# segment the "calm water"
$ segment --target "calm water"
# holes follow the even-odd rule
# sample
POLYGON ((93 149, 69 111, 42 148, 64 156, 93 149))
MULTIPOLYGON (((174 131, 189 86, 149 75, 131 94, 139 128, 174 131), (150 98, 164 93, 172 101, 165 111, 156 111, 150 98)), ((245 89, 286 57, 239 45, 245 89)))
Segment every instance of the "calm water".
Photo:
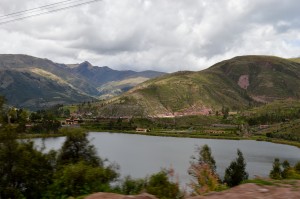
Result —
MULTIPOLYGON (((205 139, 183 138, 162 137, 124 134, 118 133, 89 133, 89 138, 97 149, 98 153, 103 159, 106 158, 111 162, 117 162, 121 167, 120 172, 122 176, 129 175, 133 177, 142 177, 157 172, 162 168, 169 168, 172 166, 177 174, 182 184, 189 182, 189 177, 187 174, 190 158, 193 154, 197 145, 201 146, 207 143, 211 148, 212 152, 217 164, 217 170, 220 176, 223 177, 224 171, 231 161, 236 158, 236 150, 239 149, 243 152, 247 165, 247 170, 251 178, 255 175, 266 177, 271 169, 274 158, 280 158, 280 160, 288 160, 292 165, 300 160, 300 149, 292 146, 248 140, 223 140, 205 139)), ((48 138, 44 140, 44 144, 47 150, 60 148, 65 139, 61 137, 59 138, 48 138)), ((43 142, 42 139, 34 139, 38 146, 41 146, 43 142)))

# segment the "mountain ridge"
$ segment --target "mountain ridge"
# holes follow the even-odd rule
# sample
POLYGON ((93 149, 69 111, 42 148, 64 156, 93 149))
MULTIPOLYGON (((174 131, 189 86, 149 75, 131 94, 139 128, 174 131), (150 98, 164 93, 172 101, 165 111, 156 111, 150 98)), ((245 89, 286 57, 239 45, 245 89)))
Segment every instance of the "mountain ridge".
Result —
POLYGON ((109 116, 109 111, 115 107, 119 108, 114 113, 113 117, 133 115, 125 108, 134 106, 138 108, 140 115, 154 117, 166 117, 201 114, 204 115, 214 114, 221 111, 225 106, 231 110, 236 111, 252 106, 266 103, 281 99, 299 99, 300 93, 300 64, 282 58, 271 56, 240 56, 217 63, 206 69, 198 72, 182 71, 170 74, 149 80, 141 84, 118 97, 114 98, 107 102, 107 106, 102 107, 99 111, 101 116, 109 116))
MULTIPOLYGON (((24 108, 43 108, 54 105, 56 103, 66 104, 83 102, 96 100, 102 94, 98 88, 109 82, 116 81, 121 81, 132 78, 144 77, 148 79, 152 77, 161 75, 165 73, 153 71, 144 73, 131 71, 119 71, 111 69, 108 67, 98 67, 93 65, 86 61, 80 64, 73 64, 72 66, 64 64, 56 63, 48 59, 44 59, 21 54, 0 54, 0 76, 2 77, 0 80, 0 95, 5 95, 8 101, 12 105, 24 108)), ((123 90, 119 88, 120 84, 118 88, 111 87, 110 94, 108 90, 108 95, 113 96, 123 92, 123 90), (118 93, 114 93, 116 88, 118 89, 118 93)), ((136 85, 134 81, 133 84, 128 85, 124 85, 124 87, 128 86, 127 90, 136 85)))

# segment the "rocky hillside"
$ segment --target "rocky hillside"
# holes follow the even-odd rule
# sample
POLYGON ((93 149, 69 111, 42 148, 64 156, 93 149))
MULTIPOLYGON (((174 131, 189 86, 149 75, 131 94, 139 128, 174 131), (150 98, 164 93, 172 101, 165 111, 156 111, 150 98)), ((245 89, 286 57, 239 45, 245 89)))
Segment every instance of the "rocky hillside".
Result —
POLYGON ((159 77, 145 82, 124 94, 107 102, 107 105, 100 109, 100 114, 104 116, 126 116, 135 114, 149 116, 163 117, 200 114, 207 115, 216 111, 220 111, 223 107, 227 107, 231 110, 239 110, 247 107, 250 105, 257 105, 267 103, 279 99, 299 99, 300 95, 300 64, 289 60, 277 57, 265 56, 241 56, 218 63, 205 70, 198 72, 183 71, 159 77))
POLYGON ((58 103, 67 104, 80 102, 94 100, 102 96, 113 96, 121 93, 148 79, 164 74, 159 72, 151 71, 138 72, 130 71, 119 71, 111 69, 107 67, 101 67, 93 66, 87 62, 80 64, 68 65, 55 63, 47 59, 43 59, 25 55, 0 55, 0 94, 5 96, 9 104, 19 107, 31 108, 44 108, 58 103))

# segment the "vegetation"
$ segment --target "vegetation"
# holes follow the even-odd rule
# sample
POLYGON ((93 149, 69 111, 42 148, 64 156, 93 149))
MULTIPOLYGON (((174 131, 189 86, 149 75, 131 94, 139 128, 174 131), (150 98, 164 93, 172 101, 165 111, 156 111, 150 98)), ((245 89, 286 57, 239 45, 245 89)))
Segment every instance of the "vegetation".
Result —
POLYGON ((294 167, 291 166, 288 161, 285 161, 281 163, 279 159, 277 158, 276 158, 273 163, 273 167, 271 171, 270 172, 269 177, 276 180, 287 179, 300 179, 300 162, 296 163, 294 167))
POLYGON ((0 182, 0 198, 41 198, 48 185, 51 183, 54 170, 54 165, 52 165, 55 153, 54 152, 50 152, 46 154, 36 150, 34 147, 32 142, 23 142, 21 143, 16 141, 16 129, 10 125, 4 127, 0 127, 0 174, 1 177, 0 182))
POLYGON ((177 183, 171 182, 169 181, 168 176, 166 171, 162 171, 158 173, 151 176, 149 180, 145 189, 147 192, 156 196, 161 199, 177 199, 182 198, 182 195, 179 189, 179 185, 177 183))
POLYGON ((214 159, 212 155, 211 154, 211 150, 208 145, 205 145, 200 148, 201 147, 197 147, 196 152, 199 155, 196 157, 192 157, 193 161, 192 160, 191 165, 188 171, 189 174, 192 178, 193 179, 189 185, 192 190, 192 194, 195 195, 200 195, 213 191, 219 191, 226 188, 225 186, 221 185, 220 180, 217 173, 216 172, 216 164, 214 159))
POLYGON ((58 160, 57 160, 59 165, 65 165, 74 164, 79 162, 83 162, 89 165, 96 166, 103 166, 103 162, 97 155, 94 146, 89 144, 89 140, 87 139, 87 135, 82 129, 78 128, 70 129, 72 128, 65 128, 61 130, 66 137, 66 140, 63 145, 58 155, 58 160))
MULTIPOLYGON (((31 141, 17 141, 18 130, 18 125, 12 125, 9 120, 8 123, 2 123, 0 127, 0 198, 66 198, 70 196, 78 196, 86 193, 90 193, 96 191, 106 191, 110 190, 110 183, 118 178, 117 167, 113 165, 106 166, 102 160, 97 156, 94 147, 90 145, 85 133, 77 129, 65 129, 66 141, 60 151, 52 151, 45 153, 36 149, 31 141)), ((0 108, 3 113, 2 102, 0 108)))
MULTIPOLYGON (((218 63, 206 70, 199 72, 179 72, 147 81, 136 87, 128 93, 106 101, 90 102, 94 99, 81 93, 92 95, 100 94, 98 88, 107 93, 101 84, 109 81, 97 76, 100 69, 94 68, 88 63, 83 63, 73 69, 64 70, 66 66, 58 65, 48 61, 21 56, 20 68, 12 73, 7 69, 3 73, 13 80, 12 84, 1 92, 9 96, 8 103, 35 108, 59 102, 71 103, 81 101, 80 104, 70 106, 56 105, 48 109, 33 112, 8 106, 3 107, 5 100, 0 96, 0 198, 62 198, 75 197, 99 191, 111 191, 127 194, 135 194, 145 191, 161 198, 182 198, 178 183, 170 180, 170 173, 165 170, 144 179, 134 179, 127 177, 115 188, 111 183, 118 180, 118 166, 109 165, 96 154, 94 146, 89 143, 86 132, 79 128, 61 128, 61 124, 66 125, 65 119, 76 119, 84 129, 119 131, 134 133, 136 128, 146 128, 149 135, 197 137, 232 139, 253 139, 292 144, 299 146, 300 136, 300 82, 299 63, 275 57, 250 56, 238 57, 218 63), (21 135, 35 136, 40 135, 66 135, 67 139, 60 150, 47 152, 38 151, 30 141, 15 141, 21 135), (72 78, 66 71, 72 71, 70 74, 81 74, 85 80, 80 82, 76 75, 72 78), (244 86, 239 82, 242 75, 246 75, 249 81, 244 86), (34 64, 40 67, 28 69, 28 64, 34 64), (91 79, 101 81, 98 85, 92 84, 91 79), (17 99, 8 95, 12 90, 17 99), (58 68, 62 68, 62 74, 57 74, 58 68), (36 88, 37 82, 42 88, 36 88), (34 97, 39 92, 39 98, 34 97)), ((190 185, 195 195, 216 191, 235 186, 247 180, 246 164, 241 151, 237 151, 238 156, 226 169, 223 185, 216 171, 216 163, 208 146, 197 149, 197 154, 194 158, 188 171, 193 179, 190 185)), ((300 162, 293 166, 286 161, 281 163, 279 159, 275 159, 269 176, 275 180, 290 179, 300 179, 300 162)), ((131 87, 126 80, 122 82, 109 83, 103 86, 113 86, 125 91, 131 87)), ((267 182, 257 181, 262 184, 267 182)))
POLYGON ((145 82, 136 87, 129 92, 108 101, 106 106, 99 108, 100 115, 105 116, 121 117, 128 116, 137 116, 135 110, 125 108, 136 106, 140 107, 141 111, 144 116, 153 116, 162 115, 166 116, 173 115, 190 115, 202 113, 208 114, 223 113, 225 120, 228 115, 226 110, 237 111, 281 99, 299 99, 300 93, 299 70, 300 64, 292 61, 276 57, 266 56, 244 56, 238 57, 218 63, 205 70, 198 72, 190 72, 184 71, 166 75, 145 82), (242 76, 246 77, 245 82, 239 80, 242 76), (110 112, 114 107, 118 110, 125 110, 110 112), (130 99, 123 103, 123 97, 130 99))
POLYGON ((224 182, 230 187, 236 186, 240 184, 243 180, 244 181, 248 179, 248 174, 246 171, 246 165, 242 152, 239 150, 237 150, 237 154, 238 156, 235 161, 232 161, 228 168, 225 171, 224 182))

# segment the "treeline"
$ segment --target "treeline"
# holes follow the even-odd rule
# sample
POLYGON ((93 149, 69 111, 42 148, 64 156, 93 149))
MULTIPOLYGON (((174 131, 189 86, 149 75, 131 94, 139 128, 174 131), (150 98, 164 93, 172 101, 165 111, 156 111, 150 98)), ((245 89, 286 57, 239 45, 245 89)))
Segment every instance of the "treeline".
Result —
POLYGON ((286 140, 300 142, 300 134, 298 131, 294 133, 287 133, 283 132, 283 133, 278 132, 270 133, 272 132, 266 133, 266 136, 270 138, 274 138, 286 140))
POLYGON ((249 125, 250 125, 269 124, 281 122, 286 122, 284 121, 298 119, 300 118, 300 109, 298 108, 292 108, 294 109, 284 110, 279 110, 275 112, 268 112, 259 114, 255 114, 251 116, 246 117, 245 119, 249 125))
POLYGON ((271 171, 270 172, 270 178, 278 180, 285 179, 296 179, 300 180, 300 161, 293 166, 295 167, 292 167, 288 161, 280 162, 281 161, 277 158, 276 157, 273 163, 273 167, 271 171))

